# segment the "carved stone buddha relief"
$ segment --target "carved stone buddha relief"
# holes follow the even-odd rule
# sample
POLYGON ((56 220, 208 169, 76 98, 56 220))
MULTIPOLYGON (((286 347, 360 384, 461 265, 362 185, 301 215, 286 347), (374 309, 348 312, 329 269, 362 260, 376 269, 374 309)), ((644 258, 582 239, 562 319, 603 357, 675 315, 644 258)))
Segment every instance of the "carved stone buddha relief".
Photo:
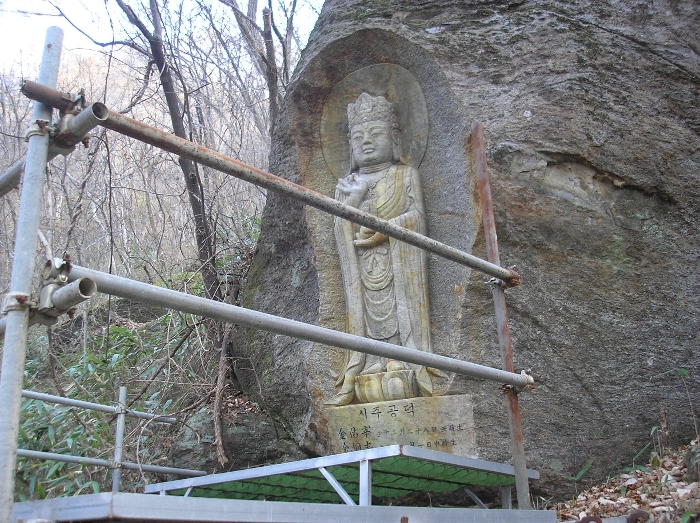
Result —
MULTIPOLYGON (((425 101, 420 87, 410 73, 399 66, 383 64, 362 69, 344 80, 334 90, 324 108, 321 131, 324 156, 330 170, 339 178, 335 194, 336 199, 421 234, 426 234, 426 217, 419 166, 425 151, 428 133, 425 101)), ((353 334, 432 353, 428 288, 427 254, 422 250, 336 217, 334 224, 335 239, 340 259, 347 313, 347 331, 353 334)), ((433 377, 437 372, 431 369, 349 350, 337 377, 338 393, 325 403, 332 406, 406 399, 434 394, 433 377)))

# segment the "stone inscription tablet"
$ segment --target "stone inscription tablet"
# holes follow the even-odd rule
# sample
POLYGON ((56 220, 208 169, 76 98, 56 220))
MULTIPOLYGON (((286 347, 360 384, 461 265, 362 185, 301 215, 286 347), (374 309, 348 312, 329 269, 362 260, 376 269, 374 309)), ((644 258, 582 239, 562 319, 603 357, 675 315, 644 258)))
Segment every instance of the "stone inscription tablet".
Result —
POLYGON ((332 452, 337 453, 368 449, 397 444, 411 445, 417 447, 470 457, 477 457, 475 431, 473 419, 473 408, 471 395, 451 395, 453 396, 421 397, 401 400, 356 404, 339 407, 328 407, 323 410, 328 423, 332 452))

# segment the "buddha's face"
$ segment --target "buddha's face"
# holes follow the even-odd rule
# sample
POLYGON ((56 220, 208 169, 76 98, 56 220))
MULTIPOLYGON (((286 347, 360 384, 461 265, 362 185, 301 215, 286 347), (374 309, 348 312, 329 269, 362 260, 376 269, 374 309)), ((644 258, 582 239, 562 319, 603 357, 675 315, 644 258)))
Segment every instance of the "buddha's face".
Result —
POLYGON ((355 161, 358 167, 366 167, 388 162, 392 162, 393 156, 393 139, 392 135, 393 131, 389 123, 379 120, 375 120, 355 125, 352 127, 350 135, 350 143, 355 161))

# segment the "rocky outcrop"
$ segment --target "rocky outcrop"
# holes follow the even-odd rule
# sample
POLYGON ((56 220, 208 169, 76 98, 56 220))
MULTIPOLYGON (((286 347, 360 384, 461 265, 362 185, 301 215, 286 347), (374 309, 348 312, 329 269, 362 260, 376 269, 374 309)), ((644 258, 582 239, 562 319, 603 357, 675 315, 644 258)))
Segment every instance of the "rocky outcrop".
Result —
POLYGON ((187 424, 182 426, 177 432, 168 453, 169 464, 179 468, 202 470, 212 473, 222 472, 303 459, 307 458, 280 428, 276 427, 272 419, 267 414, 254 410, 238 413, 222 421, 222 435, 228 461, 224 466, 218 462, 214 442, 215 438, 211 412, 207 407, 203 407, 187 420, 187 424))
MULTIPOLYGON (((700 184, 700 10, 690 2, 579 2, 533 1, 505 2, 336 0, 327 2, 296 72, 273 141, 270 171, 332 196, 336 180, 327 174, 318 137, 322 107, 333 87, 348 75, 371 64, 392 63, 407 69, 422 87, 428 107, 430 134, 422 166, 429 236, 484 257, 468 150, 462 146, 473 119, 484 124, 502 263, 520 272, 524 284, 507 292, 516 368, 532 368, 538 390, 521 394, 528 465, 542 472, 539 488, 551 493, 567 493, 573 487, 563 476, 574 476, 590 458, 596 459, 584 479, 599 479, 617 467, 629 464, 666 408, 672 444, 694 436, 686 388, 676 373, 656 377, 670 368, 687 368, 691 400, 700 405, 699 312, 700 184)), ((243 306, 342 330, 345 319, 331 219, 271 193, 263 217, 260 241, 243 298, 243 306)), ((268 408, 285 420, 300 444, 313 453, 326 452, 323 421, 317 414, 324 400, 336 391, 329 371, 340 368, 340 351, 248 330, 236 340, 241 359, 237 374, 250 393, 261 393, 268 408)), ((431 256, 429 276, 435 352, 499 367, 491 293, 482 276, 431 256)), ((472 393, 479 454, 484 459, 509 461, 505 405, 494 384, 454 378, 444 393, 472 393)))

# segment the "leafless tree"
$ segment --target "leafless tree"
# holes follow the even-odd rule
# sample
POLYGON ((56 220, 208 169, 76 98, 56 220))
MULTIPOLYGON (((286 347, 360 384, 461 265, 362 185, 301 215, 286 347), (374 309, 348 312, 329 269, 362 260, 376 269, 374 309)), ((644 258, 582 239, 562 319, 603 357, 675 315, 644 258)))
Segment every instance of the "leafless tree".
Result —
MULTIPOLYGON (((109 107, 161 128, 171 128, 177 136, 196 142, 265 169, 267 165, 271 133, 300 47, 294 27, 297 0, 273 5, 271 0, 259 14, 256 0, 249 1, 244 14, 234 0, 182 0, 158 1, 110 0, 105 3, 111 14, 112 37, 103 42, 90 34, 90 28, 74 26, 103 50, 98 53, 69 53, 63 64, 58 89, 74 92, 83 86, 90 100, 103 100, 109 107), (278 27, 274 17, 285 21, 278 27)), ((89 147, 53 161, 47 173, 41 229, 54 255, 70 252, 74 261, 82 265, 113 270, 120 274, 191 291, 203 290, 208 298, 236 303, 241 285, 241 262, 252 255, 264 193, 260 189, 126 137, 97 130, 89 147), (201 273, 201 288, 195 273, 201 273)), ((206 330, 191 325, 182 331, 199 342, 201 350, 179 363, 182 383, 200 377, 187 388, 215 394, 215 405, 220 405, 229 361, 228 337, 223 326, 210 324, 206 330)), ((19 80, 11 73, 0 78, 0 171, 22 155, 31 104, 18 93, 19 80)), ((0 199, 0 287, 6 287, 10 272, 14 230, 18 206, 17 190, 0 199)), ((61 0, 45 0, 58 14, 70 19, 61 0)), ((172 363, 171 357, 158 363, 161 370, 172 363)), ((140 384, 141 374, 126 379, 140 384)), ((226 461, 221 447, 218 459, 226 461)), ((217 416, 218 443, 221 435, 217 416)))
MULTIPOLYGON (((115 0, 132 25, 137 28, 141 35, 147 42, 150 52, 148 56, 149 64, 152 61, 157 70, 160 82, 167 105, 174 133, 178 137, 188 139, 183 113, 173 72, 167 57, 163 36, 163 26, 159 7, 156 0, 150 0, 150 14, 152 27, 148 27, 131 7, 122 0, 115 0)), ((211 228, 206 211, 203 185, 199 173, 191 160, 180 157, 179 162, 184 178, 195 223, 195 233, 202 276, 207 297, 219 301, 224 300, 216 268, 216 256, 213 245, 211 228)))

